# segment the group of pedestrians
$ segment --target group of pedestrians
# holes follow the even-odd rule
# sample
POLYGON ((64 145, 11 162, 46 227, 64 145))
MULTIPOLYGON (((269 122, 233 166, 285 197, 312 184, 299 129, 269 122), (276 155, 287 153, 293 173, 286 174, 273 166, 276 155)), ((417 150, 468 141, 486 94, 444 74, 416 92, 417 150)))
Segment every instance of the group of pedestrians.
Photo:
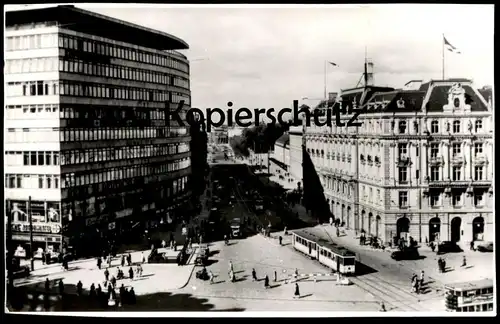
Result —
POLYGON ((411 281, 412 292, 417 293, 415 294, 420 294, 422 290, 424 284, 424 280, 425 274, 423 270, 422 270, 419 277, 417 274, 413 274, 411 281))
MULTIPOLYGON (((232 261, 229 261, 229 270, 228 272, 229 276, 229 280, 232 282, 236 282, 236 278, 234 268, 232 261)), ((264 288, 267 289, 271 288, 269 276, 266 274, 263 280, 264 282, 264 288)), ((300 292, 299 287, 297 282, 295 283, 294 298, 300 298, 300 292)), ((251 274, 252 276, 252 281, 259 281, 255 268, 252 268, 251 274)), ((210 282, 212 285, 214 276, 212 272, 210 270, 209 273, 210 282)), ((274 271, 274 282, 277 282, 277 271, 274 271)), ((298 278, 298 269, 296 269, 294 275, 295 278, 298 278)))

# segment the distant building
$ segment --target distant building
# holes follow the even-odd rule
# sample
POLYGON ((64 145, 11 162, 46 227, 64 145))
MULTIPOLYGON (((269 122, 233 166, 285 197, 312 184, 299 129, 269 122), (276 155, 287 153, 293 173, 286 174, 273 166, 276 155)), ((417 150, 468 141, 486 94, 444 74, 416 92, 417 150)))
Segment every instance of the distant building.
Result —
POLYGON ((217 128, 212 129, 209 135, 210 140, 210 144, 214 144, 218 145, 223 144, 229 144, 228 127, 226 126, 222 126, 217 128))
POLYGON ((294 180, 296 186, 302 186, 303 178, 303 168, 302 164, 303 150, 303 126, 291 126, 288 133, 289 135, 290 148, 289 171, 290 175, 294 180))
MULTIPOLYGON (((359 116, 362 127, 315 126, 307 127, 304 133, 306 154, 310 157, 323 186, 325 196, 331 212, 349 228, 379 237, 384 241, 410 236, 421 242, 436 240, 461 242, 493 240, 493 134, 492 107, 470 81, 465 79, 435 80, 424 83, 415 80, 403 90, 370 86, 343 90, 339 99, 335 104, 336 108, 340 106, 363 108, 366 112, 359 116)), ((345 122, 352 116, 345 115, 345 122)))

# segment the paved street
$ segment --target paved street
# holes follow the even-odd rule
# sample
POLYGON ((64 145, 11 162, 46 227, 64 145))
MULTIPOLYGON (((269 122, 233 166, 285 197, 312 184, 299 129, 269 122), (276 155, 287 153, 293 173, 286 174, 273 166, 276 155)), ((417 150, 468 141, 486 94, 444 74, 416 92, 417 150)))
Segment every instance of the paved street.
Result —
POLYGON ((233 308, 243 309, 249 311, 291 311, 299 309, 303 311, 348 311, 354 307, 357 311, 377 311, 380 307, 378 301, 370 294, 354 285, 350 286, 338 286, 333 279, 318 280, 315 284, 312 280, 299 280, 299 286, 302 297, 298 299, 293 299, 294 287, 293 283, 284 284, 284 280, 297 269, 299 273, 330 273, 327 269, 295 252, 287 246, 279 246, 278 241, 257 235, 246 239, 233 241, 229 247, 220 242, 215 243, 210 247, 214 254, 211 258, 215 263, 208 266, 207 270, 212 271, 216 277, 213 284, 197 279, 193 276, 183 292, 192 294, 198 298, 205 298, 218 309, 233 308), (236 275, 237 282, 233 283, 229 281, 228 273, 229 269, 229 261, 232 261, 236 275), (263 278, 269 276, 271 288, 265 290, 263 278), (254 282, 251 276, 252 268, 255 268, 259 282, 254 282), (274 283, 274 271, 276 271, 278 281, 274 283))
POLYGON ((475 252, 465 252, 471 267, 462 268, 461 264, 464 253, 447 254, 442 256, 447 262, 449 269, 447 273, 441 275, 437 270, 437 256, 427 248, 422 248, 421 253, 426 259, 414 261, 395 261, 390 258, 390 251, 375 250, 368 246, 360 246, 359 241, 354 238, 352 233, 348 231, 347 236, 336 237, 335 228, 328 225, 320 225, 312 229, 320 236, 338 243, 348 248, 357 254, 359 262, 373 269, 367 269, 369 273, 357 276, 353 281, 359 286, 369 291, 388 304, 393 304, 393 308, 406 311, 444 311, 444 295, 443 287, 445 283, 478 279, 485 277, 493 278, 493 265, 492 254, 475 252), (423 270, 429 283, 423 294, 417 295, 411 293, 410 280, 413 273, 418 274, 423 270))

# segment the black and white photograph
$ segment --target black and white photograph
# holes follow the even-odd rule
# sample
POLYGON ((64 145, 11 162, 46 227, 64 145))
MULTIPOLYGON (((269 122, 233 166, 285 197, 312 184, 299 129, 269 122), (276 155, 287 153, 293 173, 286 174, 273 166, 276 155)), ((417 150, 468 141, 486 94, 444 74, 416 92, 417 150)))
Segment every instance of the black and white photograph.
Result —
POLYGON ((496 316, 494 190, 494 5, 424 4, 258 4, 164 4, 56 3, 4 5, 4 169, 6 296, 5 313, 20 314, 121 317, 147 316, 154 317, 273 317, 496 316))

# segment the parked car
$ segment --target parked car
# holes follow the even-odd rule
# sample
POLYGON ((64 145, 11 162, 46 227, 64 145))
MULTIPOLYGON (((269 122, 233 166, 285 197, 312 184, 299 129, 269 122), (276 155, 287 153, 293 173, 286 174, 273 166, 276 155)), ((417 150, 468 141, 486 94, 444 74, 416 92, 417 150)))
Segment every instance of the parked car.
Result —
POLYGON ((438 245, 437 250, 438 253, 448 253, 463 252, 463 251, 455 242, 449 241, 443 241, 438 245))
POLYGON ((392 252, 390 257, 394 260, 398 261, 405 260, 416 260, 420 258, 419 254, 418 249, 414 248, 405 248, 405 249, 392 252))
POLYGON ((493 242, 486 242, 477 245, 477 251, 482 252, 492 252, 494 251, 493 242))

